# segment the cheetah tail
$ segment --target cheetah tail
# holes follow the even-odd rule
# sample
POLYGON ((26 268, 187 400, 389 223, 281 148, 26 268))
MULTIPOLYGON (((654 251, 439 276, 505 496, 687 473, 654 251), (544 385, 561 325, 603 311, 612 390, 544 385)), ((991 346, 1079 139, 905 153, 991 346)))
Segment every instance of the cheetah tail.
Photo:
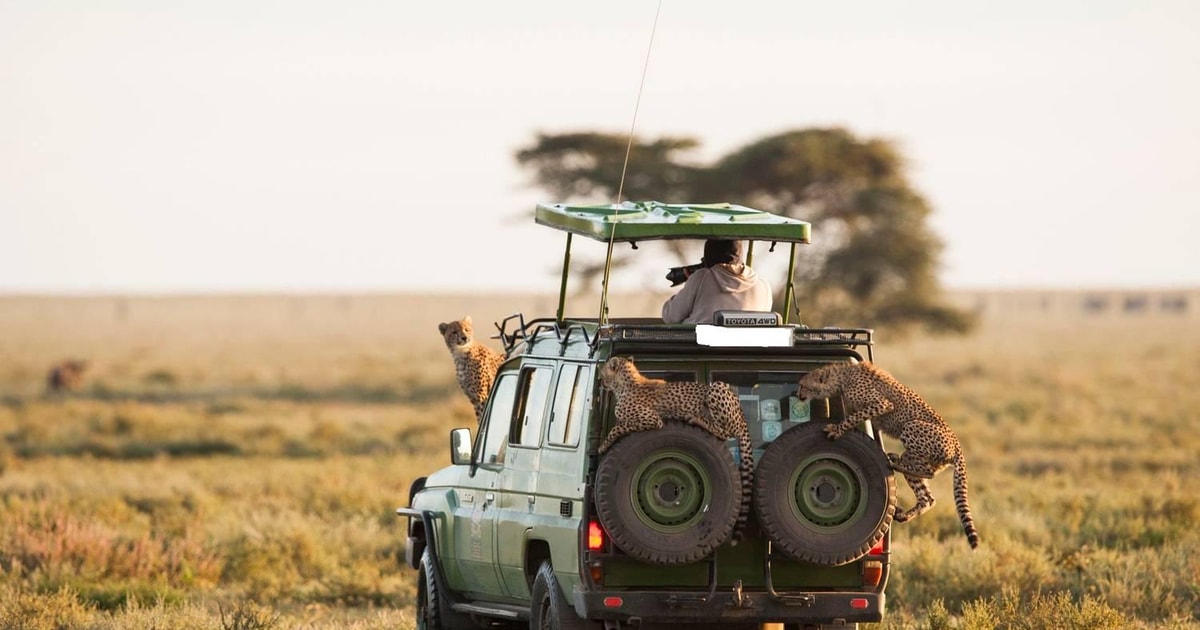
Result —
POLYGON ((740 460, 739 473, 742 496, 742 500, 732 539, 733 537, 734 545, 742 539, 748 520, 751 504, 753 489, 753 478, 755 467, 755 462, 752 450, 752 443, 747 429, 743 435, 738 435, 738 447, 740 460))
POLYGON ((974 524, 967 497, 968 491, 967 470, 964 456, 960 450, 953 463, 954 469, 953 479, 954 495, 957 511, 966 536, 972 549, 977 548, 979 544, 979 536, 974 524))

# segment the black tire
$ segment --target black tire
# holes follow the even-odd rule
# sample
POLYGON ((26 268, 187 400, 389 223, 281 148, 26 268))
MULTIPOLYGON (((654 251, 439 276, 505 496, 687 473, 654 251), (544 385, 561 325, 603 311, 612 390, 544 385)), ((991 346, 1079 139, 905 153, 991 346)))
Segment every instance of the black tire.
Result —
POLYGON ((428 549, 422 554, 417 583, 418 589, 416 609, 415 613, 417 630, 478 630, 479 626, 469 616, 452 611, 439 585, 440 579, 437 568, 428 549))
POLYGON ((690 563, 703 559, 728 540, 736 522, 742 499, 739 470, 724 442, 700 427, 668 420, 663 428, 629 434, 617 441, 601 459, 595 478, 595 501, 601 522, 615 544, 629 555, 644 562, 672 565, 690 563))
POLYGON ((874 440, 860 431, 850 431, 834 441, 824 434, 824 423, 810 422, 787 431, 766 446, 756 471, 754 482, 754 503, 760 526, 775 546, 793 559, 828 566, 840 565, 859 559, 883 538, 891 524, 896 506, 896 488, 894 476, 884 452, 874 440))
POLYGON ((555 576, 551 563, 547 560, 542 563, 536 575, 531 591, 530 630, 591 630, 601 628, 599 623, 591 622, 579 617, 563 592, 555 576))

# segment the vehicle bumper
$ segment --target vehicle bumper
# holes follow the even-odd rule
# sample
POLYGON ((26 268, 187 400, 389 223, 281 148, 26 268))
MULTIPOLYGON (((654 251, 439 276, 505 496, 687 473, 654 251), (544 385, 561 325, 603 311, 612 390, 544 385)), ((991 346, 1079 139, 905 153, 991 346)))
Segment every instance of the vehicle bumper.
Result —
POLYGON ((882 621, 886 596, 882 593, 846 592, 819 592, 789 593, 778 596, 758 591, 741 593, 739 602, 737 593, 718 591, 710 597, 694 592, 646 591, 601 591, 587 592, 575 590, 573 603, 577 613, 588 619, 597 620, 608 619, 626 621, 637 618, 644 622, 699 622, 703 621, 794 622, 829 624, 841 621, 848 623, 869 623, 882 621), (613 598, 620 598, 620 605, 614 605, 613 598))

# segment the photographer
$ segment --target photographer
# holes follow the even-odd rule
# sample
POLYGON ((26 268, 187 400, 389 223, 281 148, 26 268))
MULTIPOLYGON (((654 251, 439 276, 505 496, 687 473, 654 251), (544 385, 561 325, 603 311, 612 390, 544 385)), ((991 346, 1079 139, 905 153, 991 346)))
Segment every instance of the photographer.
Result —
POLYGON ((667 277, 675 286, 686 279, 683 288, 663 304, 662 319, 667 323, 711 323, 715 312, 722 310, 739 310, 770 311, 772 306, 772 294, 768 283, 742 261, 742 241, 724 240, 706 240, 701 264, 672 268, 667 277))

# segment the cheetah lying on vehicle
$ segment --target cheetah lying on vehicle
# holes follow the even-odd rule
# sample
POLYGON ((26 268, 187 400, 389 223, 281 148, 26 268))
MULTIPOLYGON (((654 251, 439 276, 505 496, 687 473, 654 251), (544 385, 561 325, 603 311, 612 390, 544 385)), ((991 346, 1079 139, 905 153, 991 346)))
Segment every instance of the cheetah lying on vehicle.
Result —
POLYGON ((458 384, 473 405, 478 422, 481 421, 492 384, 497 374, 500 365, 504 360, 504 355, 474 341, 471 317, 467 316, 462 320, 439 324, 438 328, 454 360, 458 384))
POLYGON ((954 467, 954 492, 957 511, 971 548, 978 547, 979 539, 967 500, 967 473, 965 459, 958 439, 938 413, 918 395, 882 369, 870 363, 833 363, 814 370, 800 379, 797 396, 803 400, 828 398, 840 393, 847 415, 843 422, 826 424, 825 432, 833 440, 867 420, 874 420, 874 426, 885 434, 899 439, 905 448, 904 454, 886 453, 892 468, 904 474, 917 499, 916 505, 904 512, 898 507, 893 521, 901 523, 921 515, 936 503, 925 481, 949 465, 954 467))
POLYGON ((600 381, 616 396, 615 424, 599 448, 599 453, 604 453, 620 438, 630 433, 662 428, 664 419, 681 419, 705 429, 719 439, 737 438, 741 462, 739 469, 743 500, 733 538, 739 539, 749 513, 754 465, 749 429, 736 391, 726 383, 671 382, 644 377, 631 360, 623 357, 611 357, 600 370, 600 381))

